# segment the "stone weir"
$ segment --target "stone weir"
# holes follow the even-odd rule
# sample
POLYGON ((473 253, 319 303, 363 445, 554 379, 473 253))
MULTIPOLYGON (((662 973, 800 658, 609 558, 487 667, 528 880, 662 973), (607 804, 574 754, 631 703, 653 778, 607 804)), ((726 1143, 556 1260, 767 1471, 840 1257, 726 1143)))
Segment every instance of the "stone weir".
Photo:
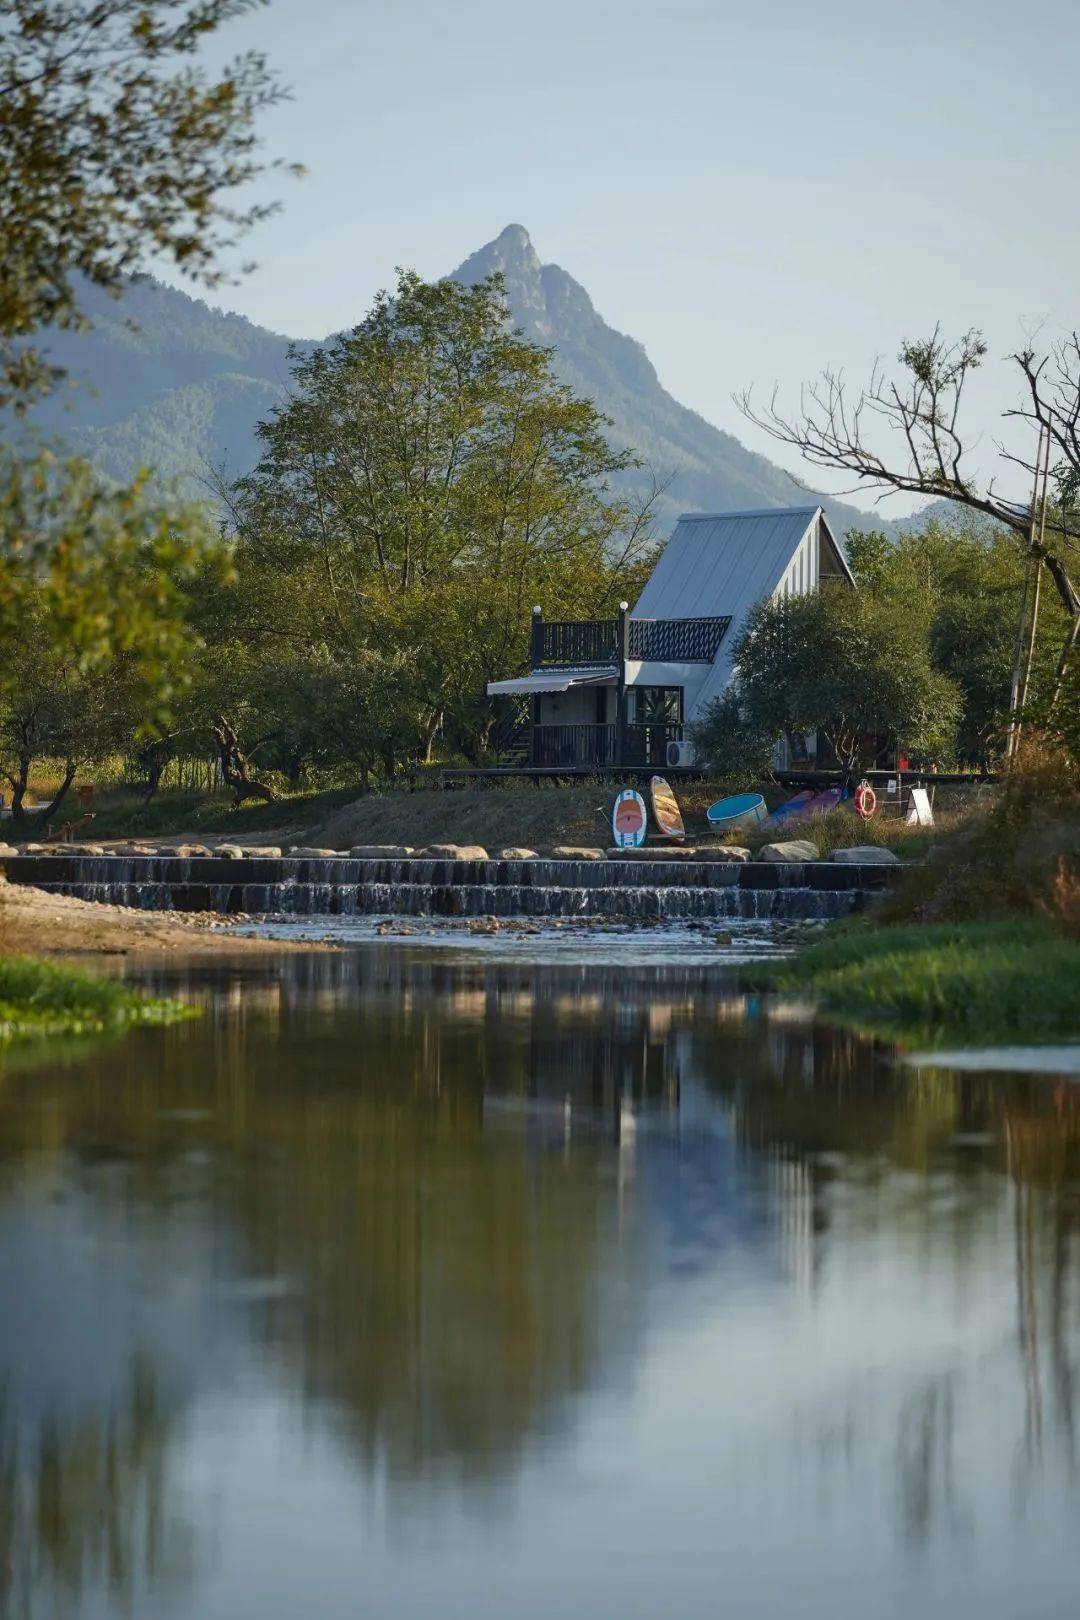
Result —
POLYGON ((846 915, 889 886, 897 868, 873 864, 728 862, 717 860, 644 860, 367 858, 68 855, 57 853, 8 857, 3 863, 8 880, 83 899, 146 909, 308 916, 607 917, 614 919, 825 919, 846 915))

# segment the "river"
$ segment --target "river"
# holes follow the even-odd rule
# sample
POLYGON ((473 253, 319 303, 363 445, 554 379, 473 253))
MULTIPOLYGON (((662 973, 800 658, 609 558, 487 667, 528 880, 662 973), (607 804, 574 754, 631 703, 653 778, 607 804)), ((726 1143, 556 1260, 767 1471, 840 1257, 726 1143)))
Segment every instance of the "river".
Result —
POLYGON ((713 1620, 716 1616, 1015 1620, 1075 1614, 1080 1600, 1080 1092, 1074 1077, 904 1063, 895 1048, 817 1026, 800 1010, 736 997, 707 954, 595 948, 474 952, 382 939, 337 952, 123 966, 121 972, 205 1002, 202 1020, 101 1045, 8 1052, 0 1067, 0 1615, 258 1620, 385 1616, 400 1620, 713 1620))

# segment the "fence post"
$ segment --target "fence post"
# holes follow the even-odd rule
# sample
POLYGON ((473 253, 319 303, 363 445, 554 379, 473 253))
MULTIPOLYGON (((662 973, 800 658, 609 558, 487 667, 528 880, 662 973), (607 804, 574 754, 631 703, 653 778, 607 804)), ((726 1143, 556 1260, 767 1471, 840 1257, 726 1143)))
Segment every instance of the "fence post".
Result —
POLYGON ((531 636, 531 646, 530 651, 532 668, 537 669, 542 665, 544 653, 544 623, 542 607, 536 604, 532 611, 531 636))
POLYGON ((618 670, 616 691, 617 701, 615 742, 616 746, 616 764, 620 766, 625 763, 626 751, 626 685, 627 663, 629 656, 629 604, 623 600, 619 605, 617 627, 618 670))

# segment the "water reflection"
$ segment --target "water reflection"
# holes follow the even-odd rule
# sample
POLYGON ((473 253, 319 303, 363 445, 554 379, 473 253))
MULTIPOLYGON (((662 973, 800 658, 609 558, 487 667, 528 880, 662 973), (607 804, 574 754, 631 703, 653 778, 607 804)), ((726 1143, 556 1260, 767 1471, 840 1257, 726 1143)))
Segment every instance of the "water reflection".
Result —
POLYGON ((571 1582, 583 1615, 671 1612, 736 1613, 865 1614, 867 1584, 882 1581, 925 1614, 1014 1614, 1019 1590, 1061 1598, 1080 1577, 1069 1534, 1076 1515, 1077 1229, 1080 1216, 1080 1095, 1064 1081, 900 1067, 893 1052, 729 996, 708 969, 476 963, 385 945, 353 953, 151 971, 150 978, 207 1000, 201 1023, 0 1070, 0 1613, 297 1614, 316 1581, 327 1613, 550 1614, 551 1583, 571 1582))

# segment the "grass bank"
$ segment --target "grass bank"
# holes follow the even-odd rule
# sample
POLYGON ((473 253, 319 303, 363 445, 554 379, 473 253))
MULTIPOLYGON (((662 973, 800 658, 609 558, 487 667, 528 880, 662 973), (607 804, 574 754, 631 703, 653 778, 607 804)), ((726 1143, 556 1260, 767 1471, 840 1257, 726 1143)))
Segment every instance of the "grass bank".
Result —
POLYGON ((826 935, 789 960, 751 966, 741 975, 743 982, 761 989, 809 994, 824 1014, 861 1027, 886 1033, 995 1041, 1019 1036, 1031 1040, 1080 1035, 1080 944, 1055 932, 1048 920, 1016 918, 1002 921, 881 926, 862 920, 830 928, 826 935))
POLYGON ((26 956, 0 957, 0 1045, 25 1037, 117 1033, 134 1027, 165 1024, 195 1015, 195 1009, 180 1001, 151 998, 114 981, 101 979, 71 967, 26 956))

